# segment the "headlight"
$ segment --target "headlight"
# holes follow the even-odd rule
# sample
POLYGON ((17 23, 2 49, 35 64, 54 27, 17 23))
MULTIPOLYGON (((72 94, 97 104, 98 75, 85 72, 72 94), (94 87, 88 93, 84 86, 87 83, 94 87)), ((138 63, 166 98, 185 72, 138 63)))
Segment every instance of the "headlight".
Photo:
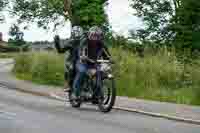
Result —
POLYGON ((112 74, 108 74, 108 78, 113 78, 113 75, 112 74))

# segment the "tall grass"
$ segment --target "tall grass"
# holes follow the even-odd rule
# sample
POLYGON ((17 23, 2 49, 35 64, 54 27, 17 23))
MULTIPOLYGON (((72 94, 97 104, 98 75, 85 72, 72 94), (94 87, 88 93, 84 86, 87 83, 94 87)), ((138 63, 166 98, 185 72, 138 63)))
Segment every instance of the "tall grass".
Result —
POLYGON ((198 88, 200 85, 200 79, 198 75, 200 74, 200 65, 197 63, 183 65, 177 61, 175 53, 169 53, 166 49, 162 49, 156 54, 145 54, 144 58, 137 57, 135 54, 125 51, 121 49, 112 49, 114 58, 118 61, 116 75, 118 75, 117 81, 118 91, 120 95, 139 98, 171 102, 174 102, 184 104, 196 104, 200 105, 200 92, 198 88))
POLYGON ((16 62, 13 71, 17 76, 18 78, 27 80, 31 80, 37 83, 55 85, 62 85, 64 80, 63 77, 64 71, 64 67, 63 62, 64 64, 63 58, 64 57, 56 54, 57 53, 49 52, 37 52, 35 53, 21 54, 16 57, 16 62))
MULTIPOLYGON (((162 49, 156 54, 152 54, 149 52, 145 52, 144 58, 140 58, 135 54, 130 51, 124 50, 120 48, 112 48, 111 51, 116 64, 114 67, 114 71, 116 78, 117 82, 118 95, 132 97, 147 99, 185 104, 189 104, 200 105, 200 88, 199 90, 200 82, 200 60, 194 60, 193 63, 183 65, 177 61, 176 57, 174 52, 169 53, 166 49, 162 49)), ((23 54, 17 57, 15 66, 14 71, 19 78, 26 79, 45 84, 62 85, 63 83, 63 56, 52 53, 43 52, 45 53, 37 53, 23 54)))
POLYGON ((12 58, 16 56, 17 56, 18 53, 14 52, 10 52, 6 53, 0 52, 0 58, 12 58))

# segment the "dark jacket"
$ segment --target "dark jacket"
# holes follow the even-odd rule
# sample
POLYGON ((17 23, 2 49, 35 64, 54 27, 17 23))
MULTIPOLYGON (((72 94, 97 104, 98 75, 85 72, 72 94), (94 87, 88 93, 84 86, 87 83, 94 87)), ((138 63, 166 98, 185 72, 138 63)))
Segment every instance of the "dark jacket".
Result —
POLYGON ((62 53, 69 52, 69 56, 67 60, 71 62, 75 62, 77 60, 78 56, 78 48, 80 44, 80 39, 76 39, 76 40, 74 39, 70 39, 68 42, 67 40, 64 44, 63 43, 61 48, 60 39, 57 35, 54 39, 55 47, 57 49, 58 53, 62 53))
POLYGON ((105 44, 104 41, 92 41, 87 39, 87 37, 83 37, 85 38, 81 39, 80 43, 79 52, 78 50, 79 57, 85 55, 83 56, 87 56, 89 59, 96 60, 100 57, 103 57, 105 59, 110 59, 111 55, 108 50, 108 49, 105 44))

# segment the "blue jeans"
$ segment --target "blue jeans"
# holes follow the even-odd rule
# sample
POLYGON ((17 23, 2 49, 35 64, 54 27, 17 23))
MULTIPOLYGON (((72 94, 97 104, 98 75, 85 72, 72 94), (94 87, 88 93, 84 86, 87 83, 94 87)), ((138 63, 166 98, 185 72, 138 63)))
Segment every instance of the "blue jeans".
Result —
POLYGON ((80 96, 80 92, 81 84, 82 81, 85 76, 86 73, 88 69, 87 64, 83 64, 79 62, 77 62, 76 65, 76 74, 73 85, 73 88, 76 96, 80 96))
POLYGON ((96 89, 94 93, 97 96, 99 94, 101 95, 102 93, 100 88, 101 86, 101 75, 100 77, 101 73, 100 75, 101 72, 99 70, 100 68, 99 67, 95 65, 91 65, 85 64, 78 62, 76 65, 76 72, 77 70, 76 74, 77 72, 75 79, 74 78, 73 88, 76 96, 80 96, 80 94, 81 84, 88 70, 88 69, 95 68, 97 69, 97 75, 98 75, 96 79, 96 89))

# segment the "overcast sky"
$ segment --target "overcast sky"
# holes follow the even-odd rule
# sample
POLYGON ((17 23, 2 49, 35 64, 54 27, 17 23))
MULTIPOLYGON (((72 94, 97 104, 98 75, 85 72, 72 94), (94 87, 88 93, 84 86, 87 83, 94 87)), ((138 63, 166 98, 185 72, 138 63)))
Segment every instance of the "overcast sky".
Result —
MULTIPOLYGON (((110 3, 107 9, 107 12, 109 16, 109 20, 112 27, 114 31, 120 34, 127 35, 129 29, 136 29, 139 27, 141 27, 141 24, 137 17, 136 17, 132 15, 134 11, 129 7, 129 0, 108 0, 110 1, 110 3)), ((59 27, 59 30, 55 32, 49 31, 44 30, 40 28, 39 27, 38 29, 36 24, 32 24, 32 26, 28 28, 30 29, 24 31, 24 38, 26 41, 45 40, 52 40, 54 35, 57 34, 59 34, 62 38, 66 38, 70 36, 70 24, 67 22, 66 21, 64 28, 63 26, 59 27)), ((6 22, 2 24, 0 24, 0 32, 3 32, 4 40, 6 40, 9 38, 8 34, 9 28, 14 22, 15 24, 16 19, 14 18, 9 17, 6 13, 4 13, 6 16, 6 22)))

